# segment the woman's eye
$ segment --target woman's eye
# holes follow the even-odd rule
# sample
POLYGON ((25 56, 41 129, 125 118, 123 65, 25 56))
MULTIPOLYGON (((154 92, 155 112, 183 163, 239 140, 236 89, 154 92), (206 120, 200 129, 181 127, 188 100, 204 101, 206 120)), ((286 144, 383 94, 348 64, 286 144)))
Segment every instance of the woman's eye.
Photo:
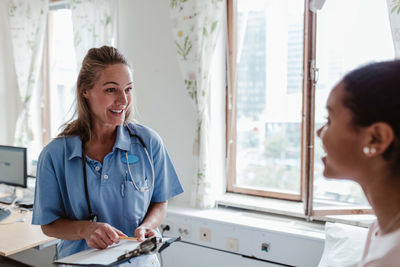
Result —
POLYGON ((114 92, 115 90, 115 88, 108 88, 104 91, 109 92, 114 92))
POLYGON ((129 92, 133 89, 130 87, 125 89, 126 92, 129 92))

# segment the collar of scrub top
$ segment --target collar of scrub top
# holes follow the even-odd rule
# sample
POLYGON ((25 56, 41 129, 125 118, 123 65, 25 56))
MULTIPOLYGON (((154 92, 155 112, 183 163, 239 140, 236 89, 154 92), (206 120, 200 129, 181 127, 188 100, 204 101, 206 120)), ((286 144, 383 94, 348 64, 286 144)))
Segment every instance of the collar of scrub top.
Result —
MULTIPOLYGON (((83 156, 82 155, 82 142, 80 137, 78 136, 71 136, 66 138, 65 144, 67 148, 67 154, 68 160, 72 160, 74 158, 83 156)), ((131 142, 131 137, 127 128, 122 125, 121 125, 117 127, 117 135, 116 142, 113 148, 114 151, 117 148, 121 150, 128 151, 130 150, 131 142)))

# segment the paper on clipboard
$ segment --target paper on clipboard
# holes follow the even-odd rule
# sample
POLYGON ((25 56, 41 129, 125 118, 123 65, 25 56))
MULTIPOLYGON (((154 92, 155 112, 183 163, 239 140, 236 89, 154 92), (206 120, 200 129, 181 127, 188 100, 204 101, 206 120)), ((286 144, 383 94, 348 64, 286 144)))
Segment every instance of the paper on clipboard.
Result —
MULTIPOLYGON (((54 261, 54 264, 58 265, 62 264, 66 265, 85 266, 111 266, 124 261, 124 256, 126 255, 132 257, 128 252, 132 252, 133 250, 138 249, 141 243, 136 241, 124 240, 120 240, 119 244, 115 244, 107 248, 102 250, 94 249, 90 249, 83 251, 77 253, 54 261)), ((171 243, 180 240, 180 238, 163 238, 160 244, 168 246, 171 243)), ((126 258, 127 260, 130 258, 126 258)))
POLYGON ((118 257, 124 254, 128 250, 134 250, 139 246, 140 242, 134 241, 124 240, 120 240, 120 242, 102 250, 95 249, 91 249, 79 252, 75 254, 65 257, 54 262, 56 264, 79 265, 110 265, 116 261, 117 261, 118 257))

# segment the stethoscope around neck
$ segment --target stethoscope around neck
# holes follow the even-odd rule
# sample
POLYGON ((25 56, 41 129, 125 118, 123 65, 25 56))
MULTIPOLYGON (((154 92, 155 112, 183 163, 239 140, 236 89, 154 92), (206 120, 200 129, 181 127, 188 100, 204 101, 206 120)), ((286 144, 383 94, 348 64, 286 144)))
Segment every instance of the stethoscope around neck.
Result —
MULTIPOLYGON (((130 169, 128 157, 128 153, 126 150, 125 153, 126 163, 129 175, 132 182, 132 183, 137 191, 142 192, 147 192, 151 190, 154 186, 155 178, 154 170, 154 166, 151 160, 146 146, 141 137, 136 134, 133 134, 129 128, 129 126, 126 127, 129 133, 130 137, 136 137, 143 148, 145 152, 146 156, 151 168, 152 174, 152 182, 150 187, 141 187, 139 188, 134 179, 132 173, 130 169)), ((98 219, 97 215, 95 215, 92 211, 89 198, 87 181, 86 166, 86 159, 84 147, 84 142, 82 142, 82 157, 83 171, 85 191, 86 200, 88 208, 89 214, 89 220, 92 221, 96 222, 98 219)))

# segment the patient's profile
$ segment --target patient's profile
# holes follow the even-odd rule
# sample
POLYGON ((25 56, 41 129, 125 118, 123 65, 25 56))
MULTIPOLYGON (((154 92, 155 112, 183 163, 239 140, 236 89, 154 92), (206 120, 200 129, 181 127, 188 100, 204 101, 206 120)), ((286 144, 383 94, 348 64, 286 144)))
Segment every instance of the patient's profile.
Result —
POLYGON ((357 69, 347 74, 332 90, 327 101, 328 118, 326 123, 317 131, 327 155, 322 158, 324 165, 324 176, 331 178, 347 179, 349 178, 360 184, 378 220, 370 226, 362 260, 361 266, 398 266, 400 261, 400 61, 396 60, 370 64, 357 69))

